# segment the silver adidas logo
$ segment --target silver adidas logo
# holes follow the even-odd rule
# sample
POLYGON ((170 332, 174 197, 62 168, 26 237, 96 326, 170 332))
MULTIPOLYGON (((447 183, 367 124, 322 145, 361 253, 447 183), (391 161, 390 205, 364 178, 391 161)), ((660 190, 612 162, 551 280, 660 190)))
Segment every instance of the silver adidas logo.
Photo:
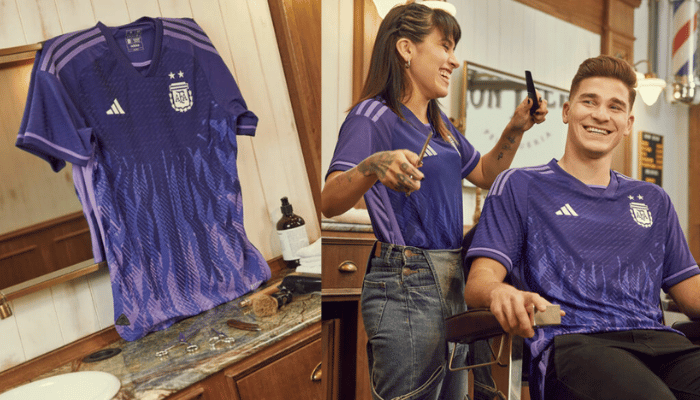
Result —
POLYGON ((567 203, 559 210, 555 212, 556 215, 564 215, 577 217, 578 215, 571 206, 567 203))
POLYGON ((107 115, 124 115, 125 113, 124 111, 120 105, 117 99, 115 98, 113 103, 111 107, 106 112, 107 115))
POLYGON ((437 152, 429 145, 428 145, 425 152, 424 157, 433 156, 437 155, 437 152))

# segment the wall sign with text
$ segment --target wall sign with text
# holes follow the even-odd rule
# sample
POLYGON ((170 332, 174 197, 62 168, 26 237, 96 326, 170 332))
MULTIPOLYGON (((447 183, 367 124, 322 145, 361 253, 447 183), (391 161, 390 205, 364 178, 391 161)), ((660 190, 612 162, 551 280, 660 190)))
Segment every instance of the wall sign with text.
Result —
POLYGON ((662 186, 663 158, 663 136, 656 134, 640 131, 639 134, 639 145, 638 174, 640 180, 653 183, 662 186))

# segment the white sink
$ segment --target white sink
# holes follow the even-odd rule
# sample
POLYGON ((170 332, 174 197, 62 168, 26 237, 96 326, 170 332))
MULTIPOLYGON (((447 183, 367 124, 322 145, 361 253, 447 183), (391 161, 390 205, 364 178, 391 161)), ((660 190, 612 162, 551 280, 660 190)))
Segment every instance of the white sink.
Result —
POLYGON ((120 388, 121 384, 118 378, 109 373, 94 371, 82 371, 54 376, 29 383, 4 393, 0 395, 0 400, 44 400, 48 399, 57 400, 110 400, 116 395, 120 388))

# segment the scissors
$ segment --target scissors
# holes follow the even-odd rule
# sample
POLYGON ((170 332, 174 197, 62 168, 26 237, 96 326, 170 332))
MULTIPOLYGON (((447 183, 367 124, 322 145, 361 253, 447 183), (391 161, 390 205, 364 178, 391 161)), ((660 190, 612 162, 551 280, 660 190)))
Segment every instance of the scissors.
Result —
POLYGON ((211 327, 211 331, 216 335, 214 336, 210 337, 209 342, 212 347, 216 346, 219 343, 231 344, 235 342, 235 338, 234 337, 230 337, 223 333, 211 327))
POLYGON ((193 332, 186 336, 184 333, 180 333, 177 340, 167 348, 163 350, 156 352, 156 357, 163 357, 168 355, 170 350, 178 346, 183 345, 187 345, 186 350, 188 353, 192 353, 198 350, 199 346, 195 344, 190 343, 189 340, 197 334, 200 329, 198 328, 193 331, 193 332))
MULTIPOLYGON (((430 141, 433 136, 433 131, 431 130, 419 154, 418 166, 419 165, 421 165, 422 161, 423 158, 425 154, 430 141)), ((406 196, 410 196, 410 192, 406 192, 406 196)), ((413 179, 413 175, 410 175, 410 178, 413 179)))

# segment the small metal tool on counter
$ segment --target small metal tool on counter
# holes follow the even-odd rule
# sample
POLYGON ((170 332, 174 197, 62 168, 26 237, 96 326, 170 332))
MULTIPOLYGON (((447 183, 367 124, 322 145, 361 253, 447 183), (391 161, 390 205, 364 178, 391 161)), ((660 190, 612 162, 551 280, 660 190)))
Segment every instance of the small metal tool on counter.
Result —
POLYGON ((201 329, 197 328, 187 336, 183 333, 180 333, 177 340, 163 350, 156 352, 156 357, 163 357, 168 355, 170 350, 178 346, 183 345, 187 345, 186 350, 189 354, 195 352, 200 348, 197 344, 193 344, 189 342, 199 331, 201 329))
POLYGON ((215 347, 217 344, 222 343, 227 344, 231 344, 235 342, 235 338, 229 336, 224 333, 217 330, 211 327, 211 331, 216 335, 209 339, 209 342, 212 347, 215 347))
POLYGON ((261 329, 259 325, 258 324, 245 322, 239 320, 233 319, 229 319, 226 324, 230 327, 242 330, 249 331, 260 331, 261 329))

